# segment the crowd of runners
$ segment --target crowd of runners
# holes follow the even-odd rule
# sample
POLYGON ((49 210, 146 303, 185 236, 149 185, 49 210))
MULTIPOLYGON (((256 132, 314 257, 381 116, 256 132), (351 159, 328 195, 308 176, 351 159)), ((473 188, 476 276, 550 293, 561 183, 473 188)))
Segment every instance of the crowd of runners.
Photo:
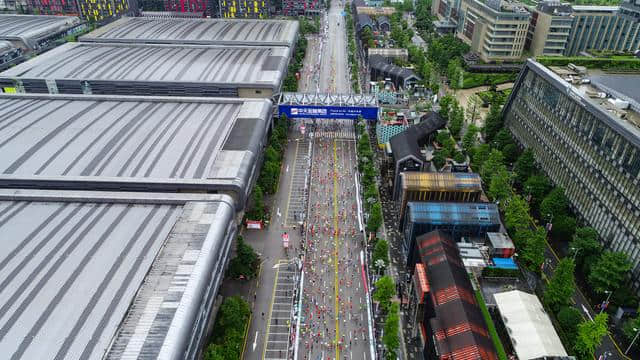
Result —
POLYGON ((328 120, 316 120, 307 124, 308 135, 313 138, 312 164, 308 207, 309 215, 306 220, 306 231, 299 249, 304 255, 305 282, 303 287, 302 318, 300 333, 300 359, 311 360, 351 359, 356 355, 360 360, 368 347, 367 306, 360 253, 363 248, 363 237, 357 217, 358 213, 355 174, 356 170, 354 128, 352 121, 328 120), (331 138, 315 136, 328 133, 351 134, 351 138, 331 138))

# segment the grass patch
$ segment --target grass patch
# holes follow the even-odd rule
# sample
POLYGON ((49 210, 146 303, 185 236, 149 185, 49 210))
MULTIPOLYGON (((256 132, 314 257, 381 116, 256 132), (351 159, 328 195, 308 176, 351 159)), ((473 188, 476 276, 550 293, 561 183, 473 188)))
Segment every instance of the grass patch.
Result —
POLYGON ((486 86, 493 85, 497 85, 501 84, 515 81, 518 73, 471 73, 465 71, 463 74, 463 78, 462 89, 466 89, 486 85, 486 86))
POLYGON ((497 353, 499 360, 507 360, 507 357, 501 341, 498 335, 496 330, 495 325, 489 313, 482 295, 479 289, 475 293, 477 301, 483 315, 488 328, 488 330, 497 353))

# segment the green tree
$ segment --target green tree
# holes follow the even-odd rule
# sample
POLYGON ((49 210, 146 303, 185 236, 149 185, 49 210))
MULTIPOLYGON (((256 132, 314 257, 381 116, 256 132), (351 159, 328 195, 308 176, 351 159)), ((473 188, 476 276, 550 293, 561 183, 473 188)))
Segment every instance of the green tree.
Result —
POLYGON ((523 189, 525 194, 530 196, 531 199, 530 202, 533 208, 537 208, 540 203, 544 197, 551 189, 551 185, 547 179, 544 175, 532 175, 527 179, 523 185, 523 189))
POLYGON ((608 251, 604 251, 598 260, 594 263, 588 276, 587 281, 596 293, 603 294, 607 291, 616 291, 625 281, 627 273, 631 268, 631 264, 626 254, 621 252, 608 251))
POLYGON ((472 162, 477 171, 482 168, 484 164, 489 158, 491 150, 489 144, 481 144, 475 147, 474 146, 472 162))
POLYGON ((457 139, 459 138, 461 130, 462 130, 464 121, 464 117, 462 108, 458 104, 454 99, 451 109, 449 117, 449 129, 452 135, 457 139))
POLYGON ((458 89, 462 87, 463 77, 463 71, 459 59, 452 59, 447 66, 447 75, 451 88, 458 89))
POLYGON ((439 102, 440 108, 439 113, 445 121, 449 121, 450 112, 452 105, 455 100, 455 99, 452 95, 448 94, 447 94, 441 98, 439 102))
POLYGON ((236 278, 240 276, 244 276, 248 279, 255 277, 257 273, 257 268, 259 264, 259 259, 257 254, 250 245, 245 243, 242 236, 238 236, 237 239, 236 256, 230 261, 228 269, 229 276, 236 278))
POLYGON ((501 113, 501 106, 497 101, 492 101, 490 107, 489 112, 486 117, 485 121, 485 125, 483 128, 483 133, 485 141, 488 143, 492 142, 494 138, 503 127, 503 119, 501 113))
POLYGON ((520 184, 524 184, 529 178, 535 174, 536 170, 535 161, 533 153, 530 149, 525 149, 522 153, 518 158, 514 166, 514 171, 516 174, 516 179, 520 184))
POLYGON ((392 298, 396 295, 395 290, 395 284, 393 278, 387 275, 385 275, 378 280, 375 284, 375 290, 373 293, 373 299, 379 303, 382 309, 386 312, 390 309, 391 303, 392 298))
POLYGON ((519 149, 515 143, 510 143, 506 145, 505 145, 502 150, 505 160, 506 163, 513 163, 518 160, 517 159, 520 153, 519 149))
POLYGON ((248 212, 247 217, 251 220, 263 220, 265 217, 264 201, 263 196, 263 191, 260 185, 256 185, 253 190, 252 197, 252 209, 248 212))
POLYGON ((575 218, 571 216, 567 215, 562 215, 553 219, 552 233, 556 238, 565 239, 571 239, 575 231, 577 222, 575 218))
POLYGON ((381 206, 379 202, 377 202, 372 205, 368 220, 366 226, 367 231, 372 232, 377 232, 378 229, 382 224, 383 219, 381 206))
POLYGON ((464 163, 466 160, 466 158, 462 152, 456 151, 453 157, 453 160, 458 163, 464 163))
POLYGON ((487 159, 483 164, 481 168, 480 174, 485 184, 491 184, 491 178, 496 174, 502 169, 506 169, 504 165, 504 161, 502 153, 496 149, 492 149, 487 159))
MULTIPOLYGON (((637 334, 637 331, 633 329, 640 329, 640 316, 635 317, 637 318, 631 318, 624 322, 622 329, 623 335, 630 343, 637 334)), ((634 342, 634 347, 638 347, 637 341, 635 344, 634 342)))
POLYGON ((489 187, 488 194, 490 198, 494 201, 499 201, 502 208, 505 204, 505 200, 509 199, 512 193, 511 185, 510 183, 511 179, 511 175, 504 166, 498 168, 497 172, 491 177, 491 181, 489 187))
POLYGON ((399 348, 400 344, 399 331, 399 305, 395 302, 391 304, 389 313, 385 321, 384 328, 384 333, 382 341, 385 346, 386 350, 385 358, 388 360, 396 360, 397 358, 396 352, 399 348))
POLYGON ((470 124, 467 128, 462 140, 462 146, 465 151, 469 154, 472 150, 476 143, 477 133, 478 133, 478 129, 474 124, 470 124))
POLYGON ((376 264, 376 261, 381 260, 386 264, 384 265, 388 265, 389 261, 388 252, 388 242, 384 239, 378 239, 375 244, 372 256, 372 263, 376 264))
POLYGON ((549 283, 545 289, 543 300, 554 312, 558 312, 562 306, 570 305, 570 301, 574 294, 575 290, 575 283, 574 274, 575 264, 571 258, 563 258, 558 264, 549 283))
POLYGON ((478 118, 482 102, 481 98, 477 94, 473 94, 475 95, 470 96, 467 103, 466 112, 466 118, 471 124, 475 126, 475 123, 478 118))
POLYGON ((528 229, 530 225, 529 204, 519 195, 514 195, 504 208, 505 227, 507 228, 508 232, 512 234, 528 229))
MULTIPOLYGON (((545 229, 537 225, 534 231, 528 230, 524 231, 525 238, 519 240, 523 240, 524 246, 520 253, 520 257, 530 271, 539 272, 540 268, 544 261, 544 253, 546 246, 546 233, 545 229)), ((515 234, 518 235, 524 232, 522 232, 515 234)))
POLYGON ((566 215, 567 208, 568 202, 564 194, 564 190, 560 187, 555 187, 542 201, 540 207, 540 211, 541 215, 544 219, 548 221, 558 217, 566 215))
POLYGON ((440 145, 444 145, 445 142, 449 140, 451 136, 449 132, 446 130, 441 130, 440 132, 439 130, 436 136, 436 140, 440 145))
POLYGON ((578 325, 578 331, 574 348, 574 350, 584 358, 593 358, 595 349, 600 345, 603 337, 609 333, 607 325, 608 318, 608 314, 603 312, 603 313, 596 315, 592 321, 587 319, 578 325))
POLYGON ((582 322, 583 318, 579 310, 571 306, 564 306, 557 312, 557 317, 560 328, 559 335, 564 336, 568 342, 567 346, 573 348, 576 340, 578 329, 578 325, 582 322))
POLYGON ((504 149, 507 145, 512 144, 513 144, 513 140, 509 131, 505 128, 501 128, 495 136, 491 142, 494 148, 496 148, 500 150, 500 151, 504 151, 504 149))
POLYGON ((445 165, 446 161, 446 157, 443 151, 439 150, 435 152, 433 156, 432 161, 437 171, 438 170, 440 169, 445 165))
POLYGON ((581 255, 576 257, 577 266, 582 269, 583 273, 588 274, 590 271, 591 264, 597 260, 603 249, 598 239, 598 234, 596 230, 590 227, 581 227, 576 229, 571 242, 569 243, 569 247, 581 255))

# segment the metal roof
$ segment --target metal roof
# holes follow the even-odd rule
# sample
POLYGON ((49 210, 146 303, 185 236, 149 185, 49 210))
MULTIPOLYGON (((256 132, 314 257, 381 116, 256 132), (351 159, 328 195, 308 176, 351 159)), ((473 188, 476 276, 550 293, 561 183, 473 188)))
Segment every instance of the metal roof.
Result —
POLYGON ((453 173, 431 172, 401 172, 402 189, 413 191, 445 191, 468 192, 482 192, 481 180, 478 174, 472 173, 453 173))
POLYGON ((184 44, 219 45, 285 46, 294 48, 299 26, 297 21, 279 20, 248 19, 244 20, 220 19, 161 18, 157 17, 125 17, 80 37, 80 41, 86 41, 106 43, 120 42, 125 43, 161 43, 184 44))
POLYGON ((78 17, 66 16, 29 15, 0 14, 0 39, 7 40, 17 40, 21 41, 30 48, 34 48, 36 40, 49 36, 53 33, 57 33, 61 31, 65 31, 81 23, 78 17))
POLYGON ((408 202, 409 221, 417 223, 446 224, 460 225, 467 224, 500 224, 500 220, 497 205, 490 203, 452 203, 430 202, 408 202))
POLYGON ((179 359, 195 357, 196 348, 203 339, 211 302, 219 286, 235 230, 233 200, 225 195, 36 191, 0 190, 0 231, 3 235, 3 251, 0 255, 0 352, 8 358, 23 359, 115 359, 126 358, 149 359, 179 359))
POLYGON ((2 95, 0 99, 0 168, 0 182, 2 186, 76 189, 85 190, 107 189, 173 191, 229 191, 235 193, 242 204, 256 170, 256 163, 264 143, 271 113, 271 101, 261 99, 233 99, 81 96, 43 95, 2 95))
POLYGON ((217 47, 166 45, 122 44, 68 43, 12 68, 0 74, 0 79, 26 79, 73 80, 77 83, 86 80, 123 84, 150 83, 171 87, 173 83, 217 84, 226 88, 239 87, 277 89, 286 71, 289 50, 284 47, 233 47, 225 46, 217 47))

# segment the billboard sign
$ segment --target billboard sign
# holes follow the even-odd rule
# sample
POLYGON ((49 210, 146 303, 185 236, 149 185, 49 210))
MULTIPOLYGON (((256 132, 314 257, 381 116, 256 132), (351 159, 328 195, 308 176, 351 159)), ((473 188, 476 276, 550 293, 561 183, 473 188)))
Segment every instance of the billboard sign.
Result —
POLYGON ((377 120, 378 111, 378 107, 359 107, 337 106, 319 106, 297 105, 279 105, 279 113, 284 114, 289 118, 318 118, 341 119, 356 119, 361 115, 364 119, 377 120))

